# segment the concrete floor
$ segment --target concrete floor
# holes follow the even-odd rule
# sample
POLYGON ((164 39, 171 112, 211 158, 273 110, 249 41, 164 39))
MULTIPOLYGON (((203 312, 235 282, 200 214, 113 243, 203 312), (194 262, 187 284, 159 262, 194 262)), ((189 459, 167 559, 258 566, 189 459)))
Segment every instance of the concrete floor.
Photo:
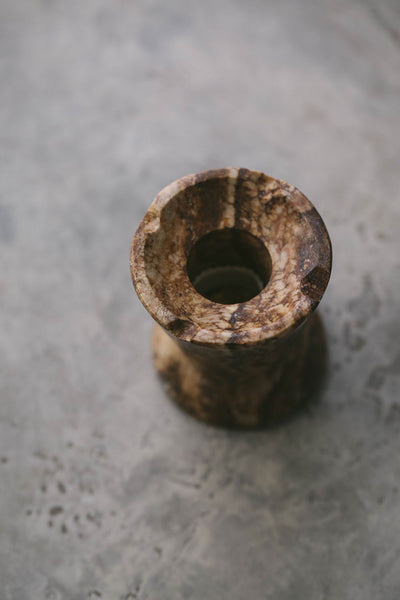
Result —
POLYGON ((119 0, 1 0, 0 5, 0 333, 0 600, 177 600, 181 599, 220 600, 397 600, 400 596, 400 198, 400 3, 396 0, 203 1, 119 0), (149 341, 152 323, 131 288, 128 260, 130 240, 144 212, 160 188, 184 174, 228 165, 258 169, 296 184, 318 208, 328 226, 334 246, 334 272, 321 309, 329 336, 331 374, 318 403, 285 426, 263 433, 232 433, 204 427, 177 410, 166 398, 152 370, 149 341))

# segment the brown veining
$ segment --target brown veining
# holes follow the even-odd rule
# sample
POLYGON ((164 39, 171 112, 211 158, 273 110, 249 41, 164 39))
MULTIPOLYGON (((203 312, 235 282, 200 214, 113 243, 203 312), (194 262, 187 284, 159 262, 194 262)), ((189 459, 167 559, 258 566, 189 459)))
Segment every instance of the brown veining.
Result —
POLYGON ((156 367, 167 383, 171 394, 181 406, 202 420, 223 425, 256 426, 278 420, 289 413, 299 403, 303 392, 301 380, 310 345, 310 322, 304 323, 319 303, 329 280, 331 265, 331 247, 329 237, 322 220, 308 199, 292 185, 257 172, 244 169, 227 168, 187 176, 173 183, 160 192, 146 214, 133 239, 131 250, 131 274, 139 299, 160 326, 155 329, 153 345, 156 367), (213 289, 218 286, 232 286, 228 294, 213 289), (203 290, 206 280, 211 282, 209 292, 203 290), (255 290, 244 290, 251 282, 255 290))

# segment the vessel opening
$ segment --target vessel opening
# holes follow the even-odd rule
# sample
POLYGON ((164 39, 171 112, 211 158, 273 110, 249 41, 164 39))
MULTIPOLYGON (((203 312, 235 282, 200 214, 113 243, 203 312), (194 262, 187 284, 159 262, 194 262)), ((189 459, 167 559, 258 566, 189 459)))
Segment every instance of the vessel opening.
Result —
POLYGON ((208 299, 221 304, 233 304, 245 302, 259 294, 266 287, 271 275, 271 260, 269 252, 262 241, 245 230, 230 228, 212 231, 200 238, 191 249, 187 263, 187 273, 192 284, 199 294, 208 299))

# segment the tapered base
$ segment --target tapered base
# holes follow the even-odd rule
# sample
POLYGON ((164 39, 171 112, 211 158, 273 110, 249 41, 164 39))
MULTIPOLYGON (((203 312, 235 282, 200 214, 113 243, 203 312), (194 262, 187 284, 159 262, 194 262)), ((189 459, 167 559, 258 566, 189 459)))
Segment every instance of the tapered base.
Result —
POLYGON ((272 357, 266 353, 263 361, 262 348, 254 357, 253 364, 249 364, 247 355, 245 365, 241 358, 234 355, 228 368, 225 354, 219 359, 218 352, 230 351, 228 349, 208 350, 209 355, 206 360, 200 360, 188 352, 160 327, 156 324, 153 335, 153 350, 154 364, 162 379, 169 395, 180 407, 201 421, 221 427, 256 428, 272 426, 287 419, 301 407, 311 402, 325 375, 327 352, 324 332, 321 319, 315 312, 303 328, 296 333, 280 353, 275 352, 272 357))

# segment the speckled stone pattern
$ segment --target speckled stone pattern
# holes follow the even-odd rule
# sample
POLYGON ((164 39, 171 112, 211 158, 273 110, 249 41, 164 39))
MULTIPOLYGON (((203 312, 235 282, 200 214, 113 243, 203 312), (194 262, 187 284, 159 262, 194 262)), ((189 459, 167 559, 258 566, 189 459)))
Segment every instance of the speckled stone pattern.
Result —
MULTIPOLYGON (((178 404, 200 419, 212 424, 249 427, 271 424, 286 416, 304 399, 303 368, 310 346, 308 342, 309 328, 303 324, 318 304, 328 283, 331 267, 331 245, 327 231, 316 210, 305 196, 292 185, 259 172, 243 169, 229 168, 209 171, 185 177, 162 190, 148 210, 133 239, 131 250, 131 273, 138 295, 145 307, 171 338, 158 327, 155 332, 153 342, 155 365, 167 384, 167 388, 178 404), (188 260, 196 243, 214 232, 246 232, 263 244, 268 251, 270 269, 266 286, 250 300, 243 302, 221 303, 202 296, 193 286, 188 274, 188 260)), ((233 260, 241 265, 246 262, 246 253, 258 253, 254 242, 247 241, 232 238, 233 260)), ((215 239, 200 251, 199 268, 221 261, 215 239)), ((258 254, 255 270, 261 270, 262 257, 258 254)), ((228 249, 222 261, 229 265, 228 249)))

